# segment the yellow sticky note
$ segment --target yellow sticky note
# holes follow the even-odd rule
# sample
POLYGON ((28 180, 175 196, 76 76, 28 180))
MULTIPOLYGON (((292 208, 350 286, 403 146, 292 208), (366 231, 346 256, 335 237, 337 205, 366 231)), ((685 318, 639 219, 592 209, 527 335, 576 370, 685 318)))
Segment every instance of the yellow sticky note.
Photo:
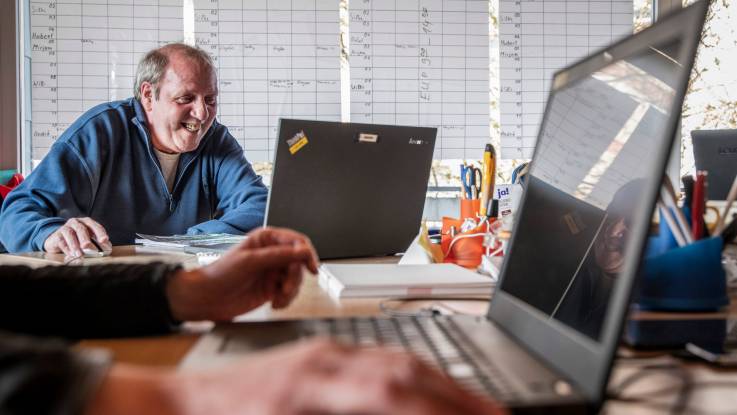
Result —
POLYGON ((308 143, 308 139, 303 131, 298 132, 295 136, 286 141, 289 146, 289 152, 293 155, 308 143))

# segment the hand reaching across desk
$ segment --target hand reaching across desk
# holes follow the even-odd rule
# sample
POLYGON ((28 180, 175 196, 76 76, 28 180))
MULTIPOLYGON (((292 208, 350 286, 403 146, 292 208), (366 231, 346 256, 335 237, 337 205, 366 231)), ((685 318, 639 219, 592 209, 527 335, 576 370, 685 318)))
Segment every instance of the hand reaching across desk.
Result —
MULTIPOLYGON (((252 355, 228 367, 202 372, 184 372, 112 363, 109 355, 89 350, 68 350, 64 343, 36 340, 0 331, 0 383, 9 386, 0 391, 0 414, 9 406, 20 412, 39 413, 61 412, 95 414, 208 414, 212 415, 242 413, 275 414, 317 413, 426 414, 491 414, 500 412, 493 404, 462 389, 451 380, 410 355, 381 348, 361 349, 318 339, 285 346, 252 355)), ((276 306, 286 306, 296 294, 301 281, 301 267, 317 272, 317 257, 307 237, 289 230, 264 228, 251 233, 249 238, 214 264, 195 271, 183 271, 172 264, 109 264, 96 266, 31 268, 20 266, 0 265, 0 329, 39 335, 76 338, 162 334, 175 328, 171 318, 224 320, 270 301, 276 306)))
POLYGON ((272 228, 263 228, 251 232, 245 241, 224 255, 221 259, 206 267, 190 271, 179 271, 170 278, 166 291, 173 316, 179 320, 211 320, 218 321, 229 320, 238 315, 254 309, 266 302, 271 301, 273 308, 285 308, 297 294, 302 281, 303 266, 313 273, 317 272, 317 256, 308 237, 292 230, 272 228))

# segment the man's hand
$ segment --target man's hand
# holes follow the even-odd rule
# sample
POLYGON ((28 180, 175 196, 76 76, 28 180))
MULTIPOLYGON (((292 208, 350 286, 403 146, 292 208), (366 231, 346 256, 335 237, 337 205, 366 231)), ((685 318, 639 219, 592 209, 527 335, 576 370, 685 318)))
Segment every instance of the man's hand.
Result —
POLYGON ((158 415, 199 413, 213 415, 242 413, 271 415, 316 413, 323 414, 400 414, 404 415, 479 414, 501 414, 506 413, 489 401, 466 391, 441 373, 427 366, 411 355, 382 348, 362 349, 340 345, 330 341, 319 339, 272 349, 266 352, 252 355, 241 362, 206 372, 165 372, 149 370, 123 370, 119 365, 113 368, 87 410, 87 415, 102 414, 110 415, 132 413, 143 415, 154 413, 158 415))
POLYGON ((251 357, 240 365, 236 364, 225 370, 200 375, 200 384, 194 388, 203 399, 199 404, 206 409, 202 413, 215 413, 218 409, 225 413, 294 414, 310 413, 331 414, 419 414, 425 415, 456 414, 498 414, 502 413, 495 405, 467 392, 443 374, 423 363, 413 355, 385 348, 360 348, 342 345, 326 339, 314 339, 309 341, 280 347, 251 357), (217 394, 230 387, 228 397, 217 394), (255 399, 242 399, 253 394, 255 399))
POLYGON ((69 257, 79 257, 83 256, 82 249, 98 249, 90 239, 95 238, 103 250, 113 249, 105 229, 101 224, 88 217, 81 218, 71 218, 47 238, 44 243, 44 251, 51 253, 63 253, 69 257))
POLYGON ((297 294, 302 281, 303 266, 313 273, 317 272, 317 256, 308 238, 302 234, 287 229, 263 228, 251 232, 245 241, 224 255, 221 259, 206 267, 190 271, 180 271, 170 278, 166 290, 173 316, 179 320, 229 320, 238 315, 252 310, 270 300, 274 308, 286 307, 297 294))

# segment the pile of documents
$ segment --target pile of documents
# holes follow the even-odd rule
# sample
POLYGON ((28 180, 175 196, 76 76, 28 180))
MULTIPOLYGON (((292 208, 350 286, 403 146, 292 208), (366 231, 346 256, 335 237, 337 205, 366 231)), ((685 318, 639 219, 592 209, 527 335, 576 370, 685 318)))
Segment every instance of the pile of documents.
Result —
POLYGON ((247 236, 218 233, 214 234, 182 235, 164 236, 141 234, 136 234, 135 243, 148 247, 178 250, 183 250, 194 253, 202 251, 215 250, 223 251, 239 243, 244 240, 247 236))

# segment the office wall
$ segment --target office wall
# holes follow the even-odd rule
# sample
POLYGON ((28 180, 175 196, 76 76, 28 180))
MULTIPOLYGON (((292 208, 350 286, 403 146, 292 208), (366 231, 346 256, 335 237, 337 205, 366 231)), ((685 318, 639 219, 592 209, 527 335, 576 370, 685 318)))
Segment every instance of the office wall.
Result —
POLYGON ((17 169, 18 123, 17 67, 17 44, 16 39, 17 5, 15 1, 4 1, 0 16, 0 169, 17 169))

